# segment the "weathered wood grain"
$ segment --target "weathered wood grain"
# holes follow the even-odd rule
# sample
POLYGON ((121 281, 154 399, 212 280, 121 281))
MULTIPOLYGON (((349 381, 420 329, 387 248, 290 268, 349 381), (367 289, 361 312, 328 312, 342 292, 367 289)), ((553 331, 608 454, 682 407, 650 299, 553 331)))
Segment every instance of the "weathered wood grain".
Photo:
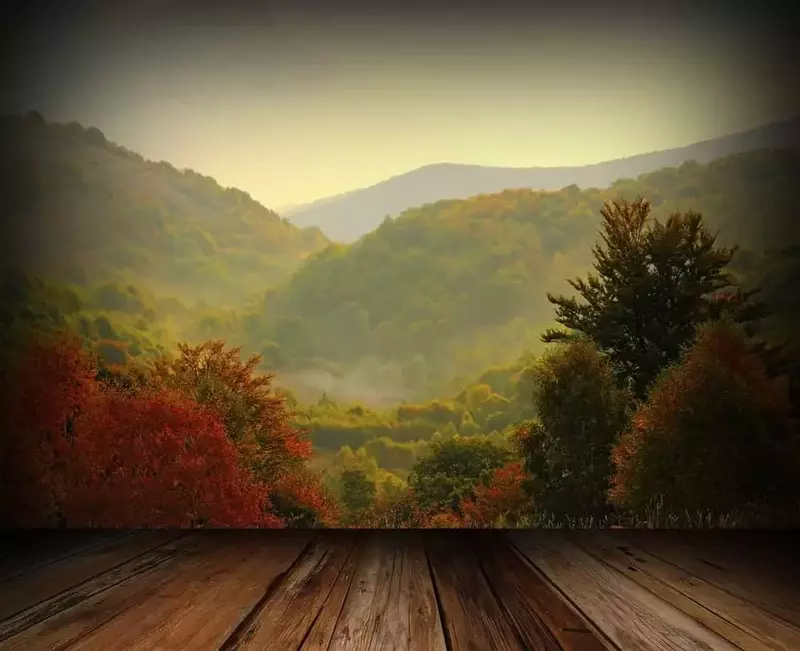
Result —
POLYGON ((46 564, 4 581, 0 593, 0 621, 5 619, 84 582, 180 536, 181 532, 153 531, 138 531, 126 536, 113 536, 109 538, 102 538, 99 545, 88 545, 83 548, 81 553, 73 553, 53 563, 46 564))
POLYGON ((362 555, 331 640, 328 651, 446 651, 445 640, 437 606, 433 583, 421 539, 418 532, 379 532, 365 537, 362 555))
MULTIPOLYGON (((37 544, 34 537, 22 569, 9 561, 0 584, 0 651, 127 649, 150 651, 236 649, 326 651, 418 651, 473 650, 600 651, 603 647, 625 651, 800 650, 800 627, 791 620, 800 606, 792 549, 777 538, 761 538, 751 546, 746 538, 682 532, 457 532, 255 531, 149 532, 143 531, 69 535, 37 544)), ((15 546, 2 542, 6 555, 15 546)))
POLYGON ((225 650, 243 650, 280 651, 299 648, 316 619, 354 547, 355 540, 353 532, 322 532, 276 586, 274 590, 264 602, 258 605, 224 646, 225 650))
POLYGON ((540 650, 591 651, 603 651, 608 648, 592 629, 591 625, 565 603, 553 590, 543 577, 520 556, 510 545, 506 534, 494 532, 476 536, 476 548, 479 553, 480 564, 502 607, 515 626, 526 647, 540 650))
MULTIPOLYGON (((686 573, 715 586, 780 618, 800 631, 800 581, 790 579, 786 572, 789 568, 784 564, 783 574, 762 563, 754 562, 743 548, 736 552, 726 551, 719 541, 712 551, 700 543, 702 537, 693 545, 685 535, 671 535, 679 532, 664 532, 669 535, 651 535, 655 532, 630 532, 631 543, 654 556, 683 569, 686 573)), ((724 532, 720 532, 718 539, 724 538, 724 532)))
POLYGON ((210 545, 204 548, 193 565, 174 569, 174 574, 152 590, 147 600, 128 608, 98 630, 86 635, 69 649, 76 651, 92 651, 99 649, 123 648, 129 651, 157 649, 164 651, 205 651, 219 648, 265 596, 273 582, 295 562, 314 535, 311 531, 281 532, 277 535, 264 531, 215 531, 204 534, 210 545))
POLYGON ((477 559, 461 537, 456 534, 439 533, 425 537, 425 545, 432 568, 444 625, 450 648, 454 651, 483 651, 490 649, 497 651, 517 651, 524 648, 515 628, 507 618, 493 593, 480 567, 477 559))
POLYGON ((626 651, 732 651, 736 647, 655 595, 588 554, 569 541, 569 537, 559 532, 534 531, 509 534, 514 542, 524 555, 587 617, 620 649, 626 651))
POLYGON ((53 564, 114 539, 120 539, 133 533, 129 531, 110 531, 104 532, 92 530, 64 531, 27 531, 3 532, 0 536, 0 589, 4 590, 2 582, 48 565, 53 564))
POLYGON ((178 539, 144 554, 122 565, 36 605, 0 623, 0 650, 34 651, 66 648, 84 636, 98 630, 125 610, 147 601, 155 588, 172 577, 177 569, 195 564, 202 558, 202 550, 209 542, 207 537, 190 535, 178 539))
POLYGON ((594 533, 588 534, 577 534, 573 540, 586 551, 600 560, 729 641, 746 651, 792 651, 800 648, 800 633, 778 618, 737 597, 627 543, 628 537, 594 533))
POLYGON ((361 558, 363 545, 357 543, 347 559, 303 644, 301 651, 328 651, 338 621, 346 599, 348 595, 361 558))

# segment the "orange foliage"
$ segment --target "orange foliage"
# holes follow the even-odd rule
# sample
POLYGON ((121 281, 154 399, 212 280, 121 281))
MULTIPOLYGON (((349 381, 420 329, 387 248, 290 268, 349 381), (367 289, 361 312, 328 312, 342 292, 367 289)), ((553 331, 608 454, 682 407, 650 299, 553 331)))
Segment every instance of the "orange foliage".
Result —
POLYGON ((2 495, 3 522, 14 526, 46 526, 55 523, 56 509, 52 489, 45 480, 64 465, 64 456, 72 436, 73 420, 97 392, 94 366, 76 338, 63 336, 50 339, 31 340, 19 353, 14 365, 6 369, 7 376, 3 384, 0 441, 0 491, 2 495))
POLYGON ((271 491, 274 512, 290 526, 337 526, 340 513, 337 505, 324 486, 319 478, 306 471, 295 471, 286 474, 281 477, 271 491))
POLYGON ((223 341, 213 340, 194 347, 183 343, 179 347, 180 356, 175 360, 161 359, 154 365, 153 380, 162 385, 174 388, 214 410, 220 417, 230 438, 236 443, 250 467, 264 480, 272 482, 284 472, 286 467, 311 456, 313 447, 305 432, 292 424, 284 396, 272 389, 272 374, 255 375, 261 356, 255 355, 242 362, 240 348, 226 349, 223 341))
POLYGON ((212 412, 173 392, 123 394, 110 390, 96 397, 88 409, 76 420, 75 436, 66 459, 61 488, 62 513, 69 526, 134 527, 186 527, 203 526, 222 527, 281 526, 277 517, 265 515, 266 488, 254 482, 250 474, 238 465, 238 453, 219 420, 212 412))
POLYGON ((422 508, 412 489, 406 489, 399 494, 391 497, 379 496, 375 504, 365 513, 361 516, 356 526, 363 528, 393 528, 402 529, 429 528, 433 527, 432 522, 436 514, 432 510, 422 508))
POLYGON ((474 489, 472 497, 462 500, 460 508, 466 526, 477 527, 493 527, 502 519, 514 521, 528 504, 528 499, 523 488, 525 477, 521 462, 512 462, 495 471, 488 485, 479 485, 474 489))
POLYGON ((440 529, 447 529, 464 528, 464 521, 457 513, 451 512, 439 512, 431 515, 424 519, 421 527, 425 528, 440 529))
POLYGON ((708 510, 725 513, 767 496, 772 484, 776 486, 792 471, 786 468, 788 456, 783 441, 790 410, 786 385, 768 376, 762 360, 751 350, 750 343, 736 326, 724 321, 703 328, 679 364, 668 370, 652 389, 647 401, 641 405, 611 454, 615 469, 610 498, 618 505, 641 511, 656 496, 664 497, 664 506, 676 512, 708 510))
MULTIPOLYGON (((269 486, 255 477, 216 412, 174 389, 108 381, 75 337, 37 338, 17 353, 13 367, 6 370, 2 410, 0 483, 3 523, 12 526, 192 527, 197 526, 284 527, 267 498, 269 486)), ((287 454, 306 451, 304 446, 284 445, 287 454)))

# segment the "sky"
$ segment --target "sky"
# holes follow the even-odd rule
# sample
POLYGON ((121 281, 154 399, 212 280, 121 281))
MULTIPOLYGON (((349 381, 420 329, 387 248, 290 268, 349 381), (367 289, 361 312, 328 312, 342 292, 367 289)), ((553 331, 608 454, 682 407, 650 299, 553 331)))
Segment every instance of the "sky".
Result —
POLYGON ((163 0, 144 0, 123 8, 106 3, 39 16, 30 10, 14 42, 16 67, 5 70, 4 112, 37 109, 49 120, 78 122, 100 128, 108 138, 146 157, 211 175, 223 185, 241 188, 269 207, 280 208, 363 187, 427 164, 443 162, 506 166, 580 165, 679 146, 752 128, 800 114, 800 103, 788 84, 795 76, 787 43, 775 27, 789 18, 762 10, 719 11, 707 3, 672 4, 662 13, 638 6, 561 3, 515 5, 425 4, 425 10, 407 2, 402 9, 381 3, 312 5, 301 0, 240 5, 231 2, 182 4, 163 0))

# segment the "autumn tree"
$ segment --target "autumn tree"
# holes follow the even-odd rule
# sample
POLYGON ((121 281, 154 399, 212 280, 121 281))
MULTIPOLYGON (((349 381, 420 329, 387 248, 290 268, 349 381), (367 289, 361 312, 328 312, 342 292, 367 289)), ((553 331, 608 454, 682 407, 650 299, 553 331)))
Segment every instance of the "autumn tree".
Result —
POLYGON ((174 358, 161 358, 154 363, 153 380, 162 386, 175 389, 210 408, 220 417, 229 437, 240 449, 249 466, 260 479, 268 483, 274 482, 290 467, 300 467, 302 461, 311 455, 311 445, 304 432, 293 425, 284 395, 273 388, 271 374, 256 374, 261 357, 254 355, 242 362, 240 348, 226 348, 224 341, 214 340, 195 346, 180 343, 178 356, 174 358))
POLYGON ((320 478, 307 468, 301 468, 284 473, 270 489, 269 496, 272 506, 270 511, 292 528, 312 528, 337 526, 341 515, 338 506, 320 478))
POLYGON ((529 513, 531 502, 523 486, 527 478, 522 463, 514 461, 494 471, 486 485, 479 485, 474 488, 471 496, 461 501, 460 508, 464 525, 471 527, 492 527, 515 526, 529 513))
POLYGON ((438 440, 431 444, 429 453, 414 464, 409 479, 409 484, 422 509, 450 510, 457 511, 461 500, 469 495, 476 485, 487 482, 495 471, 511 460, 512 452, 486 437, 456 437, 438 440))
POLYGON ((431 526, 432 520, 436 513, 434 509, 421 506, 419 500, 412 489, 407 487, 391 495, 378 495, 375 503, 359 519, 359 524, 364 527, 387 529, 427 528, 431 526))
POLYGON ((0 369, 4 388, 1 395, 0 425, 0 497, 2 522, 9 526, 54 526, 60 523, 57 496, 59 488, 56 481, 59 471, 64 465, 64 450, 73 435, 75 419, 97 393, 95 381, 96 370, 92 360, 76 337, 63 334, 30 337, 0 369))
POLYGON ((762 359, 751 350, 741 329, 727 319, 700 328, 696 341, 684 354, 679 363, 665 370, 612 453, 615 470, 611 495, 615 503, 632 511, 642 513, 655 498, 662 500, 665 511, 678 514, 706 511, 725 513, 776 501, 780 496, 797 495, 791 487, 800 468, 797 463, 798 446, 787 421, 790 409, 785 382, 768 377, 762 359))
POLYGON ((629 396, 616 382, 610 365, 590 341, 574 341, 545 356, 533 370, 533 400, 539 418, 520 429, 520 440, 525 458, 525 469, 529 476, 528 488, 538 509, 542 512, 573 517, 601 516, 608 511, 606 494, 609 487, 611 447, 626 424, 629 396))
POLYGON ((212 526, 281 526, 281 520, 268 512, 266 491, 239 462, 239 454, 216 414, 176 391, 131 390, 98 381, 95 363, 77 338, 66 336, 33 338, 19 353, 13 368, 9 369, 2 413, 2 486, 4 522, 16 526, 121 527, 167 526, 171 527, 212 526))
MULTIPOLYGON (((556 307, 556 320, 570 331, 588 336, 607 355, 624 377, 630 380, 637 395, 642 396, 663 367, 677 359, 683 346, 692 339, 697 325, 711 318, 719 310, 719 304, 712 301, 712 296, 731 284, 725 269, 735 250, 717 246, 715 236, 705 228, 701 214, 694 212, 674 213, 664 223, 650 219, 650 202, 640 198, 634 201, 618 200, 607 202, 602 210, 601 243, 593 247, 595 273, 569 282, 580 298, 547 294, 548 300, 556 307)), ((550 329, 542 336, 545 342, 562 341, 572 333, 550 329)), ((739 302, 744 305, 750 297, 739 295, 739 302)))
POLYGON ((65 451, 61 510, 68 526, 91 527, 172 527, 181 528, 202 526, 223 527, 282 526, 281 520, 269 513, 266 487, 254 480, 250 471, 239 464, 239 453, 216 414, 176 391, 124 393, 110 389, 100 394, 75 421, 74 439, 65 451))

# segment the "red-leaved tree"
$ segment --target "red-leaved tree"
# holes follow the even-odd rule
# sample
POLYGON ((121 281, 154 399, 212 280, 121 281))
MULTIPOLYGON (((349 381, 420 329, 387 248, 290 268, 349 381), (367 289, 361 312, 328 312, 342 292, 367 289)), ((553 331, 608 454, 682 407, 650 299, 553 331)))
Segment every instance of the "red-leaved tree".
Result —
POLYGON ((284 396, 273 389, 271 375, 260 375, 255 372, 261 358, 255 355, 242 362, 240 348, 226 348, 224 341, 214 340, 195 346, 184 344, 179 345, 179 354, 175 359, 163 358, 155 363, 152 381, 157 385, 175 389, 201 404, 206 405, 219 416, 229 437, 239 449, 245 462, 262 481, 272 485, 291 468, 300 468, 313 452, 305 431, 294 426, 284 396))
POLYGON ((216 414, 176 392, 165 391, 128 394, 108 391, 95 398, 75 423, 75 437, 70 446, 72 455, 63 483, 62 512, 69 526, 131 527, 280 527, 280 519, 269 513, 266 487, 254 481, 250 472, 239 464, 239 454, 216 414))
POLYGON ((529 506, 530 500, 522 486, 526 478, 521 462, 511 462, 494 472, 487 485, 479 485, 474 488, 472 496, 462 501, 460 507, 463 520, 466 526, 475 527, 494 527, 499 525, 512 525, 516 524, 529 506))
POLYGON ((631 425, 621 436, 613 451, 614 473, 611 497, 616 504, 642 514, 654 498, 659 498, 668 512, 680 514, 702 512, 727 513, 778 501, 792 494, 797 475, 797 445, 793 440, 789 421, 790 407, 786 383, 769 377, 762 359, 756 354, 740 328, 727 320, 702 326, 695 342, 683 355, 680 362, 665 371, 635 415, 631 425))
POLYGON ((19 351, 6 383, 2 416, 2 487, 4 524, 12 526, 127 527, 254 526, 279 527, 284 523, 270 511, 266 487, 254 480, 249 469, 240 465, 240 454, 215 413, 177 392, 164 389, 130 392, 99 382, 93 361, 75 337, 35 338, 19 351))
POLYGON ((295 469, 279 478, 270 491, 270 498, 272 506, 272 512, 289 526, 297 528, 312 528, 324 526, 337 526, 341 515, 338 506, 318 476, 305 468, 299 470, 295 469))
POLYGON ((68 463, 69 445, 73 436, 74 420, 97 392, 94 365, 77 338, 65 335, 31 338, 20 348, 2 371, 4 376, 0 422, 0 487, 3 525, 14 527, 37 527, 52 526, 59 523, 53 481, 68 463))

